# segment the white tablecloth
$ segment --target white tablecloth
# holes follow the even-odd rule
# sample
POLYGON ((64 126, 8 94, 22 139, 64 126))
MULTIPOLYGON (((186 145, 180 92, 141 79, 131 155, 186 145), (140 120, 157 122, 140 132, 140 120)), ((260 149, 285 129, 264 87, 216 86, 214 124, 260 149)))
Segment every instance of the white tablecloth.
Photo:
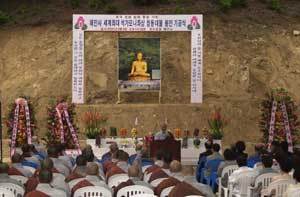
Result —
MULTIPOLYGON (((95 140, 87 139, 87 144, 91 145, 93 149, 94 153, 96 157, 101 158, 103 154, 108 153, 109 149, 110 142, 116 142, 119 146, 119 148, 125 151, 130 155, 132 155, 136 153, 134 144, 132 139, 130 138, 120 139, 122 138, 104 138, 106 139, 101 139, 101 144, 100 148, 95 145, 95 140), (124 140, 127 141, 128 146, 125 147, 121 144, 124 144, 124 140)), ((192 138, 188 140, 188 148, 181 148, 181 161, 183 165, 197 165, 198 160, 199 156, 200 153, 205 151, 204 143, 206 142, 206 139, 200 139, 201 141, 200 146, 199 148, 195 148, 193 144, 193 140, 192 138)), ((218 142, 221 146, 221 141, 216 141, 217 144, 218 142)), ((139 139, 140 142, 143 139, 139 139)))

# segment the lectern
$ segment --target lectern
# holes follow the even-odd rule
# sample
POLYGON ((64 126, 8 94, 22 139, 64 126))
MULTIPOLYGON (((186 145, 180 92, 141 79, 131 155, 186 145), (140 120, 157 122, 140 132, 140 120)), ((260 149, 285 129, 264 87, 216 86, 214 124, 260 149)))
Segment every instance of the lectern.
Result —
POLYGON ((166 151, 172 152, 173 160, 176 160, 181 161, 181 142, 172 138, 168 138, 164 140, 155 140, 151 142, 150 143, 150 157, 153 158, 155 157, 157 151, 161 150, 166 151))

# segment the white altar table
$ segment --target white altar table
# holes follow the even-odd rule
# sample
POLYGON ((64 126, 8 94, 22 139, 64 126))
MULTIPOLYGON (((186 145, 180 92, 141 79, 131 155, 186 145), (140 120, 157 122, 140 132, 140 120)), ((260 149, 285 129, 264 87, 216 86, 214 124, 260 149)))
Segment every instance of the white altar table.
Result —
MULTIPOLYGON (((101 139, 101 144, 98 148, 95 144, 95 140, 91 139, 87 139, 87 144, 91 145, 93 150, 96 157, 100 159, 103 155, 109 151, 109 146, 111 142, 115 142, 118 144, 119 148, 125 151, 130 155, 136 154, 134 142, 132 138, 104 138, 106 139, 101 139)), ((196 148, 193 144, 193 139, 189 137, 188 142, 188 148, 181 148, 181 161, 183 165, 197 165, 198 160, 199 156, 200 153, 205 151, 204 143, 208 140, 204 139, 200 139, 201 142, 199 148, 196 148)), ((219 143, 221 146, 221 141, 215 141, 215 143, 219 143)), ((139 142, 142 141, 142 138, 138 138, 139 142)), ((177 139, 180 140, 182 139, 177 139)))

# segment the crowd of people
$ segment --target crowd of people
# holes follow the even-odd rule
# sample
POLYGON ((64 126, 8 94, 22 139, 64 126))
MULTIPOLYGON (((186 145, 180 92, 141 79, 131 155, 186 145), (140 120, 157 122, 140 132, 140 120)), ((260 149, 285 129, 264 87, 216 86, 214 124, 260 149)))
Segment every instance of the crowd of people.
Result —
MULTIPOLYGON (((144 186, 153 190, 155 195, 160 196, 164 189, 174 186, 168 196, 173 197, 181 197, 189 195, 214 196, 217 189, 211 186, 204 177, 211 177, 214 173, 216 176, 216 180, 220 179, 223 187, 228 187, 231 183, 234 194, 240 194, 239 182, 241 181, 241 175, 251 177, 253 187, 257 177, 266 173, 278 173, 272 179, 272 181, 281 180, 290 180, 295 183, 289 185, 287 190, 286 197, 291 192, 300 190, 300 158, 298 152, 290 153, 286 142, 273 142, 269 150, 262 144, 255 145, 255 153, 250 156, 245 152, 246 148, 244 141, 239 141, 230 148, 226 148, 220 155, 220 145, 207 141, 205 145, 206 150, 199 155, 199 161, 196 171, 193 166, 184 166, 178 161, 173 159, 172 153, 167 151, 161 150, 157 152, 155 158, 149 158, 149 152, 146 146, 141 145, 137 145, 136 150, 136 154, 130 155, 126 152, 118 148, 116 143, 110 144, 110 151, 105 154, 100 158, 95 157, 91 146, 87 146, 83 149, 81 154, 74 158, 66 155, 64 144, 49 146, 46 151, 40 147, 37 149, 38 144, 27 144, 23 145, 21 151, 15 153, 11 158, 11 164, 0 163, 0 183, 10 183, 21 186, 25 191, 24 195, 29 197, 36 196, 54 196, 58 197, 73 196, 78 189, 90 186, 99 186, 110 191, 113 196, 117 196, 118 191, 128 186, 135 185, 139 185, 144 186), (108 184, 110 178, 118 174, 126 174, 129 178, 116 185, 112 186, 108 184), (239 167, 230 175, 223 174, 223 170, 229 165, 236 165, 239 167), (11 175, 25 176, 27 179, 24 184, 17 180, 11 175), (162 180, 156 184, 152 184, 158 179, 162 180), (35 169, 35 171, 29 170, 28 166, 35 169), (218 161, 216 167, 216 162, 212 165, 213 161, 218 161), (78 180, 74 185, 74 180, 78 180)), ((259 196, 263 189, 259 188, 254 188, 254 196, 259 196)), ((272 192, 268 195, 272 196, 272 192)))
MULTIPOLYGON (((250 183, 249 187, 253 188, 252 196, 262 196, 262 194, 269 196, 276 196, 275 191, 268 191, 267 189, 263 190, 260 184, 254 188, 257 178, 261 175, 269 173, 275 173, 271 180, 271 183, 280 180, 286 180, 290 182, 284 195, 288 197, 297 191, 300 191, 300 154, 296 149, 294 153, 288 152, 288 143, 284 141, 280 143, 277 141, 273 141, 269 148, 263 144, 256 144, 254 148, 254 154, 250 156, 245 152, 246 146, 243 141, 238 141, 229 148, 225 149, 222 156, 219 152, 221 147, 217 144, 213 144, 209 142, 205 143, 206 151, 200 154, 198 168, 197 173, 198 171, 197 178, 199 182, 205 182, 205 180, 200 177, 209 177, 211 172, 215 166, 211 165, 210 161, 214 160, 217 165, 217 170, 215 170, 216 177, 221 180, 222 187, 228 188, 231 183, 232 195, 237 194, 238 195, 243 194, 241 185, 245 177, 250 177, 250 183), (229 176, 226 174, 222 175, 225 167, 237 165, 237 169, 229 176), (203 173, 203 176, 200 174, 203 173)), ((299 192, 298 196, 300 196, 299 192)))

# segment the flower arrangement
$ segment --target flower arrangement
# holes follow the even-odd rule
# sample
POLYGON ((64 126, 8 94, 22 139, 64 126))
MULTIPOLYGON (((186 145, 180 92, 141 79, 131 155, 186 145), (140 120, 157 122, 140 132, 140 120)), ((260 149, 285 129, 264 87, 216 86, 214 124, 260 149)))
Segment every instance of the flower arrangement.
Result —
POLYGON ((75 110, 75 105, 73 104, 68 105, 65 101, 64 99, 58 99, 55 103, 55 101, 50 103, 47 107, 48 119, 48 131, 46 132, 46 136, 41 139, 45 141, 47 146, 51 145, 60 144, 62 138, 61 134, 63 133, 64 142, 67 146, 68 149, 80 148, 79 147, 77 136, 78 127, 74 124, 75 110), (63 114, 63 108, 65 108, 67 113, 69 117, 66 117, 64 112, 63 114), (61 107, 61 117, 59 116, 58 111, 61 107), (69 127, 68 122, 68 120, 71 126, 72 127, 69 127), (63 129, 63 132, 61 132, 61 129, 63 129), (73 134, 72 136, 72 132, 74 132, 73 134))
POLYGON ((180 138, 182 134, 181 135, 182 132, 180 128, 175 128, 173 133, 175 138, 178 138, 176 139, 180 138))
POLYGON ((137 129, 136 128, 132 128, 131 132, 131 136, 133 139, 137 138, 137 129))
POLYGON ((99 135, 103 136, 103 133, 100 131, 103 131, 103 126, 106 125, 108 118, 98 112, 94 111, 86 111, 88 112, 84 112, 82 116, 82 120, 85 126, 85 133, 87 138, 90 139, 94 139, 99 135))
POLYGON ((213 113, 212 111, 210 118, 208 120, 209 127, 209 131, 208 138, 216 139, 218 140, 222 139, 223 135, 223 130, 225 122, 225 121, 226 120, 222 119, 220 109, 215 109, 213 113))
POLYGON ((33 135, 34 131, 36 128, 36 122, 35 115, 32 103, 31 102, 29 97, 23 96, 21 96, 9 105, 9 110, 8 118, 5 122, 8 129, 7 132, 11 139, 12 136, 16 112, 16 108, 19 103, 18 118, 16 121, 16 130, 17 132, 15 144, 16 147, 22 146, 23 144, 27 143, 27 133, 28 129, 27 127, 29 122, 30 128, 31 136, 33 135), (27 103, 29 115, 26 115, 26 112, 24 100, 27 103))
POLYGON ((299 130, 300 123, 296 114, 297 108, 294 102, 285 89, 281 88, 277 89, 273 89, 270 93, 266 94, 266 99, 263 100, 261 104, 261 118, 259 124, 260 129, 263 134, 263 139, 261 140, 265 143, 268 143, 269 135, 269 131, 272 113, 272 107, 275 100, 277 103, 277 107, 275 112, 274 129, 274 134, 273 140, 280 141, 286 141, 286 136, 285 121, 284 114, 281 105, 284 104, 286 108, 287 118, 287 123, 289 126, 291 135, 291 139, 293 143, 300 141, 300 134, 299 136, 300 128, 299 130))
POLYGON ((127 135, 127 129, 125 128, 121 128, 119 133, 121 137, 121 138, 125 138, 127 135))

